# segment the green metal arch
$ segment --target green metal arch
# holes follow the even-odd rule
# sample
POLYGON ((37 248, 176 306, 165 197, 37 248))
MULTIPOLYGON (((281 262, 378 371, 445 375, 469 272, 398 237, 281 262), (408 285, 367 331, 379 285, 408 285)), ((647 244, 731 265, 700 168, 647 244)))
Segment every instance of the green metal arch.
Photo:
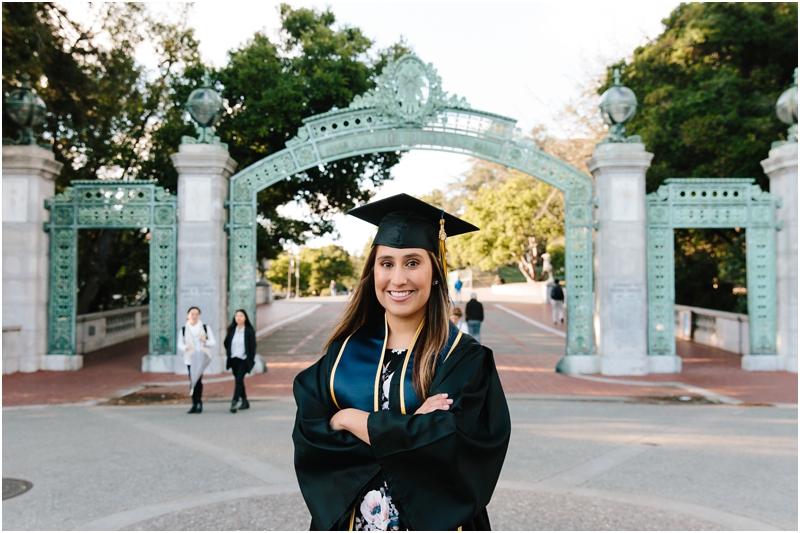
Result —
POLYGON ((377 152, 423 150, 460 153, 502 164, 528 174, 564 191, 566 200, 566 280, 568 289, 567 355, 587 355, 592 353, 594 344, 592 307, 593 285, 592 252, 592 182, 589 176, 538 149, 521 135, 514 119, 471 109, 464 100, 444 93, 439 77, 432 65, 422 63, 416 56, 408 55, 388 65, 378 78, 375 89, 355 98, 348 108, 307 118, 295 137, 286 143, 286 148, 255 163, 231 177, 228 202, 229 260, 229 310, 244 308, 255 318, 256 246, 256 195, 258 191, 307 169, 349 157, 377 152))
POLYGON ((177 197, 168 193, 154 181, 136 180, 129 181, 109 180, 75 180, 63 192, 44 202, 51 213, 50 220, 43 229, 50 232, 50 261, 48 315, 48 354, 75 355, 76 341, 75 333, 77 282, 77 237, 79 229, 106 228, 150 228, 149 317, 149 354, 175 354, 176 316, 175 296, 177 253, 177 197))
POLYGON ((747 251, 746 258, 748 307, 750 328, 750 355, 777 354, 777 327, 775 233, 780 228, 775 217, 775 209, 780 206, 780 199, 761 189, 752 178, 670 178, 656 191, 647 195, 648 345, 650 355, 675 355, 674 316, 675 295, 674 228, 742 228, 746 230, 747 251))

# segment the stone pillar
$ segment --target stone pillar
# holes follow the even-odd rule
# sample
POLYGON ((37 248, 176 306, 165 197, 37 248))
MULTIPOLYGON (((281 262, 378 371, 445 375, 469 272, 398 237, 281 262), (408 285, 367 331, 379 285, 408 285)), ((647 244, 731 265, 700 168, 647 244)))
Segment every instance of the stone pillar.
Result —
MULTIPOLYGON (((206 373, 220 373, 224 371, 225 357, 223 342, 228 321, 227 302, 227 235, 223 228, 228 216, 224 204, 228 196, 228 179, 236 169, 236 163, 229 155, 227 148, 220 144, 185 144, 180 144, 179 151, 171 156, 179 175, 178 183, 177 308, 177 324, 179 330, 185 323, 187 310, 193 306, 201 308, 201 320, 212 329, 217 345, 211 349, 212 361, 206 373)), ((187 370, 182 357, 175 357, 171 371, 186 374, 187 370)), ((159 356, 145 356, 153 359, 159 356)))
POLYGON ((599 202, 595 217, 599 225, 595 235, 594 273, 595 277, 595 325, 597 353, 600 357, 600 372, 605 375, 645 375, 651 372, 680 372, 680 359, 676 356, 648 356, 647 329, 647 242, 645 196, 645 174, 653 157, 642 143, 605 143, 597 146, 587 165, 594 177, 595 195, 599 202))
POLYGON ((44 201, 55 195, 55 180, 63 165, 55 160, 53 152, 35 145, 12 146, 7 145, 2 147, 3 167, 2 181, 3 208, 2 213, 3 249, 3 315, 4 345, 7 332, 18 336, 17 342, 7 344, 18 348, 3 353, 3 373, 32 372, 39 369, 58 370, 75 370, 82 367, 82 356, 47 355, 48 322, 49 234, 43 231, 43 224, 49 220, 49 213, 44 206, 44 201))
POLYGON ((777 308, 777 356, 774 361, 768 361, 772 356, 745 356, 742 360, 742 367, 749 370, 786 370, 797 373, 798 369, 798 142, 788 142, 770 150, 768 158, 760 163, 770 179, 770 193, 781 198, 782 205, 777 211, 777 218, 782 225, 782 229, 776 233, 776 286, 777 308), (762 368, 766 362, 767 367, 762 368))

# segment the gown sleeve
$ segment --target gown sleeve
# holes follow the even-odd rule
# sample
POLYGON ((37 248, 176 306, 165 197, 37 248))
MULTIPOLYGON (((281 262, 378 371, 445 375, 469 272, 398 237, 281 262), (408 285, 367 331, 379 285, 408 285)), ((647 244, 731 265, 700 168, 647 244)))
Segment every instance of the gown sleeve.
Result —
POLYGON ((312 517, 311 530, 330 530, 351 512, 359 491, 379 473, 380 467, 371 448, 348 431, 333 431, 328 424, 337 410, 330 397, 328 379, 332 362, 341 346, 341 342, 333 344, 327 354, 316 363, 298 375, 294 383, 294 396, 298 407, 293 435, 295 450, 295 468, 299 485, 312 517))
POLYGON ((377 459, 406 525, 413 530, 451 530, 470 523, 485 512, 499 477, 509 442, 511 426, 508 408, 491 351, 470 338, 453 353, 437 372, 430 389, 430 395, 446 392, 453 401, 450 410, 412 416, 390 411, 380 411, 369 414, 368 425, 372 455, 377 459))

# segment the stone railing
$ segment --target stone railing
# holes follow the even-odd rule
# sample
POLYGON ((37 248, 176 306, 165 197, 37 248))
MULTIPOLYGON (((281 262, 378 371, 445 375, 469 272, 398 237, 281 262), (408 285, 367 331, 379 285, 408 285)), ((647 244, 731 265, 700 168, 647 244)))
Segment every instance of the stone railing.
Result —
POLYGON ((143 306, 137 307, 80 315, 76 316, 76 353, 83 354, 132 339, 149 335, 149 306, 143 306))
POLYGON ((687 306, 675 305, 675 337, 684 340, 691 340, 700 344, 716 347, 728 351, 743 355, 749 352, 749 320, 748 315, 687 306))

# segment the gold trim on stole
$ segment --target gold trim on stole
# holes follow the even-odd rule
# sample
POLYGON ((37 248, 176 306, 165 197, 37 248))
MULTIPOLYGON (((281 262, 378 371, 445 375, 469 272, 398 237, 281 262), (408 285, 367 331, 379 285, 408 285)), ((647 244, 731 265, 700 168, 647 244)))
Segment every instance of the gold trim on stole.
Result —
POLYGON ((448 359, 451 354, 460 340, 462 336, 462 331, 459 331, 457 336, 453 343, 444 360, 445 363, 447 359, 448 359))
POLYGON ((400 383, 400 399, 401 413, 405 415, 406 413, 404 393, 404 382, 409 361, 416 342, 425 323, 425 319, 423 318, 412 340, 407 352, 402 368, 400 383))
POLYGON ((331 397, 338 410, 342 410, 341 409, 335 397, 334 386, 334 380, 336 371, 344 350, 352 334, 347 337, 342 346, 339 352, 336 360, 333 366, 331 374, 330 383, 330 389, 331 397))
POLYGON ((387 346, 389 330, 386 315, 384 315, 385 329, 385 335, 378 366, 376 376, 374 391, 374 410, 375 412, 379 411, 379 399, 380 381, 382 366, 385 356, 386 346, 387 346))

